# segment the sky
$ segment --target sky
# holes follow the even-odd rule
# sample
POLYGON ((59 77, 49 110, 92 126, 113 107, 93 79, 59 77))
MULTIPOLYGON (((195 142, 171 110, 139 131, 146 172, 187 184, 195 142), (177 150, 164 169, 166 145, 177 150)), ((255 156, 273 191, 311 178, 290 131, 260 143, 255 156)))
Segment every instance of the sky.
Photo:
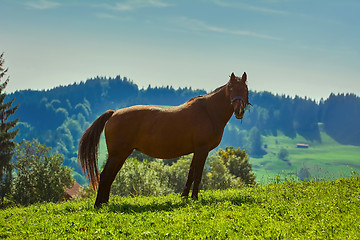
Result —
POLYGON ((96 76, 113 77, 118 75, 129 78, 140 87, 157 86, 189 87, 211 91, 228 82, 230 73, 241 76, 243 72, 247 72, 249 89, 255 91, 268 91, 273 93, 312 98, 316 100, 325 99, 332 93, 354 93, 360 96, 360 0, 254 0, 250 1, 214 0, 197 0, 169 1, 161 0, 106 0, 102 1, 88 0, 0 0, 0 52, 4 52, 5 65, 9 70, 10 81, 6 89, 7 93, 24 89, 49 89, 56 86, 77 83, 96 76))

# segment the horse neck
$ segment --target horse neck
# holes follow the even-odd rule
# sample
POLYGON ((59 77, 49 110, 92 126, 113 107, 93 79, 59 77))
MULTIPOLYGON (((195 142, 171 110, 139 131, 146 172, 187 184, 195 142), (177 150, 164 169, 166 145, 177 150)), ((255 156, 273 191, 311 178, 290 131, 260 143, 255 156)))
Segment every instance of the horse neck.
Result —
POLYGON ((219 126, 224 127, 227 123, 231 117, 233 113, 233 109, 230 100, 230 98, 227 92, 227 84, 220 88, 220 89, 209 96, 208 101, 208 111, 210 115, 216 122, 219 126))

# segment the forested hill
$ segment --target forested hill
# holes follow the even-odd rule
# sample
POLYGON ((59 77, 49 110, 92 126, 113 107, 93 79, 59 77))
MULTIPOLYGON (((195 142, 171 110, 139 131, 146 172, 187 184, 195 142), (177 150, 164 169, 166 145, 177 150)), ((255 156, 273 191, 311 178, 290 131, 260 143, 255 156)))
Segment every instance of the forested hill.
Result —
MULTIPOLYGON (((134 83, 126 78, 117 77, 113 78, 96 77, 87 81, 66 86, 62 86, 49 90, 38 91, 30 90, 18 91, 8 95, 8 99, 15 97, 15 103, 20 105, 14 116, 20 118, 18 125, 20 130, 17 136, 17 140, 37 138, 42 143, 65 155, 65 163, 80 172, 76 162, 78 141, 84 131, 100 114, 109 109, 117 109, 137 104, 168 105, 178 105, 195 96, 206 94, 204 90, 194 90, 190 88, 152 87, 141 89, 134 83)), ((228 145, 246 147, 250 154, 259 154, 253 145, 247 143, 255 140, 260 135, 276 135, 278 131, 282 131, 286 136, 295 137, 298 133, 310 141, 321 141, 319 127, 340 143, 345 144, 360 145, 360 98, 352 94, 329 95, 329 98, 318 103, 310 99, 277 95, 267 92, 251 92, 249 98, 253 106, 246 114, 242 122, 232 118, 225 131, 222 146, 228 145)))

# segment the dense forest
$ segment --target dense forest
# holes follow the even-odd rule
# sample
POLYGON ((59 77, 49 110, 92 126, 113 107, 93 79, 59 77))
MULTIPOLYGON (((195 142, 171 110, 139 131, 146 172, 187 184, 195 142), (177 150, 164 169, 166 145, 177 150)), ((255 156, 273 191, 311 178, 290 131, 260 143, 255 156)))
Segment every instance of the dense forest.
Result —
MULTIPOLYGON (((194 96, 206 94, 205 90, 194 90, 190 88, 183 88, 175 89, 170 86, 162 87, 155 87, 149 86, 142 90, 134 83, 128 79, 118 76, 114 78, 97 77, 83 82, 42 91, 24 90, 8 94, 7 98, 11 99, 15 97, 15 104, 19 105, 14 117, 20 119, 17 125, 19 129, 16 141, 37 139, 42 143, 65 155, 65 164, 71 167, 77 172, 81 172, 77 162, 77 151, 78 141, 82 134, 97 117, 108 109, 117 109, 138 104, 164 105, 169 106, 182 104, 194 96)), ((324 131, 340 143, 360 146, 360 98, 353 94, 332 94, 325 100, 318 102, 305 98, 275 95, 268 92, 250 92, 249 100, 253 105, 245 115, 243 121, 232 118, 225 130, 221 147, 230 146, 246 148, 249 153, 255 155, 261 155, 260 135, 277 135, 279 131, 292 138, 298 134, 310 141, 321 141, 320 130, 324 131)))

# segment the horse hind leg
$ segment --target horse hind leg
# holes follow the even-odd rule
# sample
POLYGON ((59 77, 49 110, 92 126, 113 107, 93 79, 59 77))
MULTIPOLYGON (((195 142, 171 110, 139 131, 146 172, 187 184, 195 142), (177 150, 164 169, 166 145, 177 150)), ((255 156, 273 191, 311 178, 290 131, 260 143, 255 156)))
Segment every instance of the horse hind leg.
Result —
POLYGON ((130 151, 123 151, 123 153, 115 156, 111 156, 110 153, 104 168, 100 175, 100 179, 99 186, 95 203, 95 208, 101 207, 104 203, 108 203, 109 199, 110 192, 111 186, 117 174, 123 165, 128 156, 131 154, 132 150, 130 151))

